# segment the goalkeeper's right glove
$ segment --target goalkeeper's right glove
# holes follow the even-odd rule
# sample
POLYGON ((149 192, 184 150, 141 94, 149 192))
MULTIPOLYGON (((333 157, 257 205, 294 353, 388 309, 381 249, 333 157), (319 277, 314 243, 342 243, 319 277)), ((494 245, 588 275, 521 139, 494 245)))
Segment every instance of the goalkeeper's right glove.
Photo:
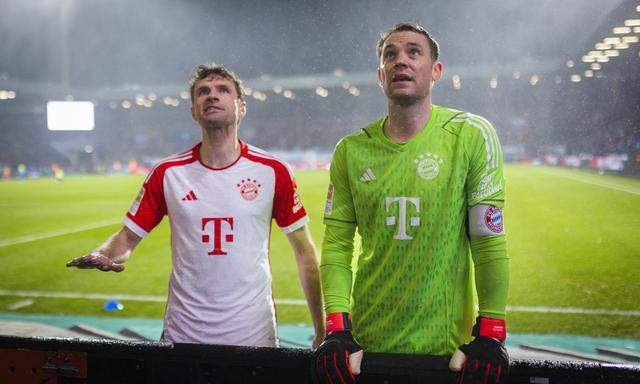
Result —
POLYGON ((353 337, 351 333, 351 320, 349 314, 344 312, 340 312, 327 315, 326 329, 327 335, 324 340, 317 349, 313 352, 313 365, 312 369, 314 378, 320 383, 329 383, 338 384, 355 383, 356 379, 355 375, 360 374, 360 366, 363 354, 363 350, 353 337))

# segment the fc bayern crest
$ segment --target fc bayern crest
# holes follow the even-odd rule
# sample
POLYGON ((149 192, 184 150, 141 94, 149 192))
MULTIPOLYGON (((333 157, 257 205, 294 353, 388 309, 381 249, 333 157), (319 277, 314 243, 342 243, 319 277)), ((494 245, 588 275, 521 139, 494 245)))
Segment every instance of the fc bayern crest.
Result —
POLYGON ((425 154, 420 154, 417 159, 414 160, 415 165, 416 164, 418 175, 425 180, 429 180, 433 179, 439 175, 441 165, 444 163, 444 160, 439 158, 438 154, 433 154, 429 152, 425 154))
POLYGON ((492 231, 496 233, 502 233, 503 229, 502 209, 498 207, 493 206, 489 206, 485 213, 485 222, 488 228, 492 231))
POLYGON ((242 180, 236 185, 239 189, 241 195, 245 200, 250 201, 254 200, 259 194, 259 189, 262 185, 257 182, 257 180, 248 178, 242 180))

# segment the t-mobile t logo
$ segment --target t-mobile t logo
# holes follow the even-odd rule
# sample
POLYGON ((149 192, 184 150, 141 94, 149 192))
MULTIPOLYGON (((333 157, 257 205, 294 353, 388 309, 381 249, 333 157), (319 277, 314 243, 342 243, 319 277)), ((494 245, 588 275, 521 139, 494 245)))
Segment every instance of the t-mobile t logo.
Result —
MULTIPOLYGON (((204 233, 207 233, 207 224, 213 221, 213 249, 207 254, 212 255, 228 255, 222 248, 223 230, 223 222, 227 224, 230 233, 224 234, 224 241, 227 243, 233 242, 234 238, 233 233, 233 223, 234 221, 232 217, 228 217, 224 218, 202 218, 202 229, 204 233)), ((202 243, 210 243, 210 236, 207 234, 202 234, 202 243)))
MULTIPOLYGON (((407 218, 407 202, 411 203, 415 208, 416 213, 420 213, 420 198, 416 197, 387 197, 385 201, 386 212, 389 212, 393 203, 398 202, 398 208, 399 220, 394 216, 386 216, 386 226, 393 226, 397 224, 397 231, 393 239, 404 240, 410 240, 414 238, 408 235, 406 230, 407 218)), ((420 216, 411 216, 409 222, 412 227, 420 225, 420 216)))

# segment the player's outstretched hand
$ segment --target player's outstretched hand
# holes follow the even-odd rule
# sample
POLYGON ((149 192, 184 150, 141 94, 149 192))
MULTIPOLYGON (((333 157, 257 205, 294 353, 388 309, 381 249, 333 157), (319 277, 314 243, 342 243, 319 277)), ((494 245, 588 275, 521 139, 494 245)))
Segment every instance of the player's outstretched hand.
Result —
POLYGON ((99 252, 95 251, 86 255, 79 257, 67 262, 66 267, 76 267, 82 269, 90 269, 94 268, 103 271, 109 271, 120 272, 124 270, 125 268, 123 264, 116 263, 111 259, 105 255, 99 252))
POLYGON ((312 362, 312 375, 315 383, 322 383, 343 384, 356 382, 356 375, 360 374, 360 367, 363 355, 362 347, 356 342, 351 333, 351 327, 349 313, 334 313, 327 316, 327 335, 324 340, 314 352, 312 362))
POLYGON ((452 371, 461 371, 460 376, 459 384, 474 384, 489 383, 504 384, 508 382, 509 368, 509 357, 506 349, 504 345, 504 340, 506 335, 504 329, 504 321, 502 320, 479 317, 474 328, 474 333, 475 339, 470 342, 459 347, 451 358, 449 366, 452 371), (495 329, 501 329, 501 331, 494 332, 495 329))

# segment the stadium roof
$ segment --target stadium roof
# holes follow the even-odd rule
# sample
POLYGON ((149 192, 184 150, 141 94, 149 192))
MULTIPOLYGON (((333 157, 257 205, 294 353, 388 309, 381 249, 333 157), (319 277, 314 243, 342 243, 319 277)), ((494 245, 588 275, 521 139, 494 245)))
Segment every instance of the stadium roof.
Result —
POLYGON ((440 42, 446 77, 455 72, 469 76, 518 71, 543 73, 561 68, 567 60, 578 57, 596 30, 624 0, 613 0, 605 2, 576 0, 556 1, 495 0, 476 2, 458 0, 428 3, 417 0, 394 1, 291 1, 273 0, 249 2, 226 1, 114 0, 108 2, 69 0, 5 0, 0 18, 0 56, 0 88, 60 98, 68 94, 91 95, 95 98, 131 97, 136 90, 175 93, 185 88, 186 79, 195 64, 213 61, 225 64, 256 89, 270 89, 276 82, 293 89, 340 84, 346 77, 354 84, 374 84, 375 46, 380 31, 399 21, 416 21, 431 31, 440 42), (344 74, 344 79, 336 79, 334 74, 344 74))

